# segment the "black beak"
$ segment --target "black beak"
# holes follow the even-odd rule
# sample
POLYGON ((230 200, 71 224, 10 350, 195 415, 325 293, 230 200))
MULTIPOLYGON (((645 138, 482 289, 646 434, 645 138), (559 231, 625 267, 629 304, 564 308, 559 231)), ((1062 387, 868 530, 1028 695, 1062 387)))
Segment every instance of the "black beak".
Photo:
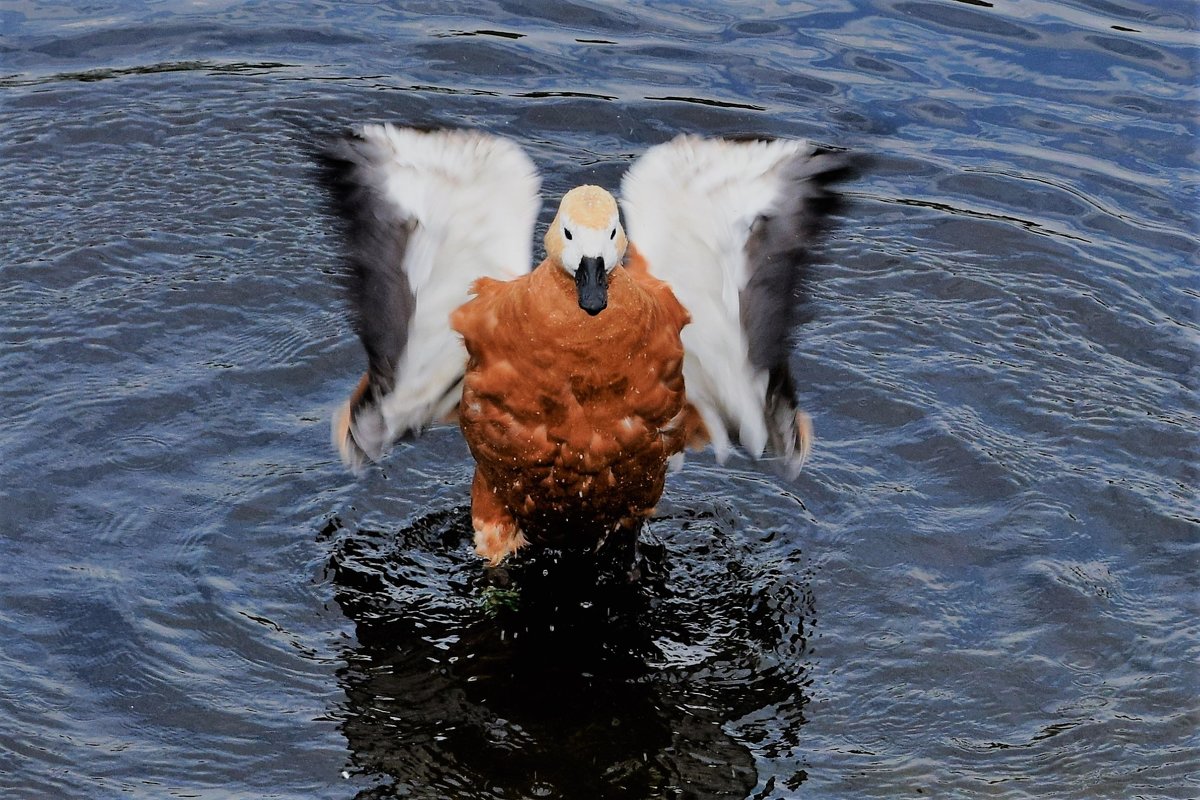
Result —
POLYGON ((607 307, 607 277, 603 257, 583 257, 575 274, 579 305, 589 315, 594 316, 607 307))

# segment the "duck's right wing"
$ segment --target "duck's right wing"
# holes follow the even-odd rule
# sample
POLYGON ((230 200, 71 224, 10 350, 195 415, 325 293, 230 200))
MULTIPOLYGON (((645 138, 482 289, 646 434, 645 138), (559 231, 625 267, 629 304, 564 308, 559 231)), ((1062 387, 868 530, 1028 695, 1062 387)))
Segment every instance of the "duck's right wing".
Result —
POLYGON ((539 178, 531 160, 515 143, 475 131, 423 131, 384 124, 368 124, 332 141, 321 154, 325 182, 344 225, 347 248, 347 282, 358 333, 367 355, 368 370, 351 397, 334 416, 332 434, 344 463, 358 471, 368 458, 377 461, 397 438, 416 432, 451 412, 459 401, 466 357, 461 338, 449 328, 450 313, 468 299, 469 286, 480 277, 511 279, 531 269, 533 231, 540 205, 539 178))

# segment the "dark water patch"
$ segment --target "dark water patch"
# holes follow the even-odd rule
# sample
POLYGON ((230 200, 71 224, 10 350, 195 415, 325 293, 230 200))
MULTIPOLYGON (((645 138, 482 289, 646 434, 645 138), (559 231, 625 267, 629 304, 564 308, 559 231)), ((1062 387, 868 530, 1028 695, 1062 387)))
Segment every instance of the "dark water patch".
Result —
POLYGON ((345 652, 346 666, 339 674, 350 700, 343 728, 360 769, 390 777, 387 791, 450 792, 503 778, 502 796, 570 796, 587 791, 615 797, 657 797, 679 792, 714 797, 743 797, 757 782, 749 751, 721 729, 730 703, 760 707, 772 691, 792 691, 777 656, 771 669, 759 668, 760 651, 740 645, 761 635, 767 650, 777 646, 778 629, 765 621, 788 605, 775 577, 762 586, 748 585, 741 566, 710 546, 712 526, 702 515, 680 526, 698 533, 668 546, 656 533, 670 521, 660 520, 636 552, 598 559, 557 553, 533 555, 512 566, 480 575, 464 551, 470 523, 462 510, 428 517, 395 534, 344 531, 336 521, 324 534, 336 544, 330 563, 339 604, 356 625, 357 649, 345 652), (717 607, 696 606, 694 601, 724 596, 717 607), (760 601, 751 601, 745 592, 762 593, 760 601))
POLYGON ((145 65, 123 68, 103 68, 77 72, 66 72, 45 76, 0 78, 0 88, 7 86, 29 86, 69 81, 75 81, 85 83, 104 80, 118 79, 133 76, 185 71, 200 71, 219 74, 248 74, 255 75, 278 70, 285 70, 295 65, 269 62, 255 63, 222 63, 207 61, 187 61, 145 65))
POLYGON ((511 40, 517 40, 525 37, 525 34, 513 32, 494 30, 481 29, 472 31, 451 31, 444 34, 435 34, 435 36, 444 37, 471 37, 476 36, 493 37, 511 40))
POLYGON ((678 96, 665 96, 663 97, 648 97, 647 100, 657 100, 675 102, 694 103, 700 105, 704 105, 721 108, 741 109, 755 111, 766 111, 765 107, 749 104, 703 98, 686 97, 678 96))
POLYGON ((1016 39, 1028 42, 1037 41, 1040 37, 1027 27, 1007 21, 996 15, 941 4, 910 2, 901 2, 893 7, 896 12, 960 32, 1004 39, 1016 39))
POLYGON ((561 92, 532 92, 526 93, 522 96, 532 99, 553 98, 558 97, 588 99, 594 99, 610 101, 618 99, 617 97, 578 92, 563 91, 561 92))
POLYGON ((744 21, 733 24, 733 30, 738 33, 752 36, 769 35, 777 34, 783 32, 782 26, 768 21, 744 21))
POLYGON ((333 47, 366 43, 368 39, 331 31, 320 31, 307 28, 243 28, 199 24, 172 26, 135 26, 90 32, 74 36, 56 38, 49 41, 32 43, 27 46, 30 51, 64 59, 97 58, 109 58, 123 50, 144 50, 181 45, 215 50, 236 49, 250 44, 260 47, 277 44, 333 47))
POLYGON ((498 2, 498 8, 516 17, 548 24, 548 27, 570 30, 585 30, 632 33, 638 30, 643 21, 638 15, 629 10, 591 6, 573 2, 554 2, 550 0, 537 0, 529 3, 498 2))
POLYGON ((536 76, 540 80, 562 72, 557 61, 532 50, 522 49, 484 39, 455 40, 437 39, 418 48, 417 52, 428 70, 444 75, 467 74, 485 74, 489 76, 536 76))

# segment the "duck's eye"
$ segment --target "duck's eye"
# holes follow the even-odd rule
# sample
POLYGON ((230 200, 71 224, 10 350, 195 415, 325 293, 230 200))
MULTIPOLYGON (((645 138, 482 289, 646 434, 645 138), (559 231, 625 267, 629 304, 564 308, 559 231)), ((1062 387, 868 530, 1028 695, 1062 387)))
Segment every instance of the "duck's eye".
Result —
POLYGON ((616 230, 614 227, 610 233, 610 240, 615 239, 616 230))
POLYGON ((568 240, 572 240, 573 236, 570 230, 566 228, 563 229, 565 237, 568 240))

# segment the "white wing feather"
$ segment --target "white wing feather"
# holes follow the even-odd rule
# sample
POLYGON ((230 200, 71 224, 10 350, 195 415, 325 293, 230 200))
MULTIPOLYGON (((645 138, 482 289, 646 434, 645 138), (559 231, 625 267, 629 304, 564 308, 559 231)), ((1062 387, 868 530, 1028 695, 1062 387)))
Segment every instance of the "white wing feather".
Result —
MULTIPOLYGON (((742 316, 755 266, 748 244, 764 220, 791 218, 778 226, 801 247, 803 232, 796 223, 802 201, 795 190, 814 148, 805 142, 790 140, 737 142, 684 135, 648 150, 631 168, 622 181, 622 204, 630 240, 645 257, 652 275, 667 282, 693 319, 681 334, 685 349, 684 376, 688 400, 702 416, 718 458, 722 461, 735 441, 754 457, 762 457, 769 444, 797 470, 807 447, 806 417, 797 416, 793 399, 784 410, 770 399, 771 365, 754 363, 752 335, 765 335, 742 316)), ((791 293, 793 283, 775 290, 791 293)), ((768 335, 786 336, 786 329, 768 335)))
MULTIPOLYGON (((400 270, 394 278, 407 285, 408 297, 390 305, 358 296, 359 315, 388 315, 388 319, 360 319, 360 330, 369 354, 381 348, 401 351, 378 355, 393 372, 376 381, 374 364, 370 376, 373 383, 354 409, 344 408, 334 421, 349 415, 353 442, 339 442, 344 461, 357 469, 364 454, 378 460, 395 439, 418 431, 450 412, 459 401, 467 356, 460 337, 448 326, 451 312, 466 301, 471 283, 484 276, 505 280, 530 271, 532 259, 532 235, 540 205, 539 178, 532 162, 515 143, 474 131, 421 131, 384 124, 365 124, 326 157, 340 172, 334 177, 342 194, 357 192, 351 203, 342 202, 343 215, 361 217, 357 224, 400 230, 398 252, 360 256, 354 269, 361 272, 400 270), (370 341, 362 330, 384 330, 382 346, 370 341), (389 325, 407 326, 392 337, 385 332, 389 325)), ((358 236, 368 250, 383 236, 358 236)))
POLYGON ((460 337, 449 328, 449 314, 468 300, 469 286, 480 276, 506 280, 530 271, 533 231, 540 205, 536 169, 524 152, 509 140, 472 132, 426 133, 384 125, 363 126, 362 135, 386 138, 393 156, 384 166, 389 199, 417 224, 411 236, 405 262, 415 302, 404 359, 397 365, 397 384, 381 404, 390 439, 421 427, 449 412, 458 401, 460 392, 446 393, 446 385, 460 381, 467 357, 460 337))

